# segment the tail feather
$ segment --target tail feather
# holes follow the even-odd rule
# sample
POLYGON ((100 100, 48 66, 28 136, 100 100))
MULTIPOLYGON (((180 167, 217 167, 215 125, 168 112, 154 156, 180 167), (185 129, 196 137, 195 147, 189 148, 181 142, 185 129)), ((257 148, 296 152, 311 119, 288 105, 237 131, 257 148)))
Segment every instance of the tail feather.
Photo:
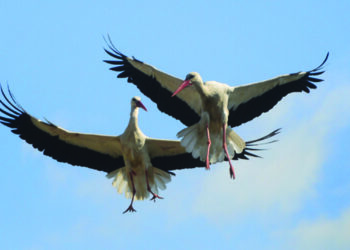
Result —
MULTIPOLYGON (((192 155, 195 159, 199 157, 201 161, 206 161, 206 157, 208 145, 207 138, 206 130, 202 123, 197 123, 178 132, 177 136, 181 138, 181 145, 185 148, 188 153, 192 153, 192 155)), ((218 132, 210 132, 211 143, 209 160, 211 164, 212 163, 219 162, 224 160, 226 156, 224 150, 223 151, 222 131, 218 132)), ((233 131, 231 127, 227 127, 226 133, 227 143, 227 147, 230 158, 235 157, 235 154, 240 153, 244 150, 245 142, 233 131)))
MULTIPOLYGON (((222 146, 222 138, 218 138, 213 140, 212 141, 212 146, 210 154, 210 163, 220 162, 224 160, 225 158, 225 153, 222 146)), ((234 151, 229 154, 231 156, 235 155, 234 154, 234 151)), ((223 136, 218 136, 221 137, 223 136)), ((229 146, 228 147, 229 149, 229 146)))
MULTIPOLYGON (((132 184, 129 173, 125 167, 124 167, 107 174, 106 178, 114 178, 112 184, 117 190, 119 194, 125 193, 125 197, 131 199, 133 194, 133 189, 132 184)), ((155 194, 159 194, 159 189, 162 190, 166 189, 166 184, 171 181, 171 175, 164 171, 154 167, 149 167, 147 171, 149 184, 151 189, 155 194)), ((147 184, 146 180, 145 171, 141 171, 135 171, 135 175, 133 175, 133 180, 136 192, 135 195, 135 200, 143 200, 151 196, 147 189, 147 184)))
POLYGON ((229 125, 226 130, 227 136, 227 144, 231 144, 233 146, 234 150, 234 152, 238 153, 238 154, 242 152, 246 146, 246 144, 242 138, 240 138, 238 134, 234 132, 232 128, 229 125))
POLYGON ((123 167, 109 173, 106 177, 110 179, 113 178, 114 178, 112 184, 117 190, 117 192, 121 194, 124 193, 126 198, 132 198, 132 185, 129 174, 127 173, 126 168, 127 167, 123 167))
MULTIPOLYGON (((277 129, 266 135, 260 138, 253 140, 245 142, 228 126, 226 132, 226 140, 228 152, 230 158, 235 160, 240 159, 249 159, 249 157, 254 157, 260 158, 262 157, 250 151, 260 151, 265 149, 257 148, 257 146, 265 145, 276 142, 278 140, 274 140, 266 141, 275 135, 279 134, 281 129, 277 129)), ((207 137, 206 133, 202 128, 200 124, 198 123, 182 130, 176 135, 181 138, 181 145, 185 148, 187 152, 192 153, 192 155, 195 159, 198 158, 202 161, 206 161, 207 148, 208 146, 207 141, 207 137)), ((228 159, 222 147, 222 134, 216 134, 210 133, 211 141, 210 155, 209 159, 210 163, 220 162, 228 159)))
POLYGON ((195 159, 199 157, 201 154, 201 148, 200 147, 196 147, 192 152, 193 159, 194 157, 195 159))
POLYGON ((192 126, 188 127, 178 132, 177 135, 178 138, 184 137, 188 134, 192 132, 196 129, 196 126, 192 126))
MULTIPOLYGON (((187 145, 191 142, 193 135, 191 134, 190 133, 188 137, 186 132, 186 135, 182 135, 184 136, 183 142, 182 140, 182 144, 187 145)), ((180 135, 180 133, 176 134, 179 135, 180 135)))
POLYGON ((191 134, 187 137, 190 138, 189 143, 187 145, 187 149, 189 152, 193 152, 194 149, 197 143, 195 142, 197 142, 195 138, 193 137, 196 137, 192 134, 191 134))

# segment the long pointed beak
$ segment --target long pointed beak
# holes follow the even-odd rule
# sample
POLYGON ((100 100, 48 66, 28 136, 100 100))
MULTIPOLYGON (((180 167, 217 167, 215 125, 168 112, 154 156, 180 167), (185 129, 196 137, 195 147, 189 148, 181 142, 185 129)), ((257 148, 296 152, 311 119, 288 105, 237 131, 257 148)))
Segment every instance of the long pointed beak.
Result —
POLYGON ((146 111, 148 110, 146 108, 141 101, 138 101, 136 104, 136 106, 145 110, 146 111))
POLYGON ((173 97, 185 88, 189 86, 190 84, 190 80, 187 80, 183 82, 179 87, 172 95, 172 97, 173 97))

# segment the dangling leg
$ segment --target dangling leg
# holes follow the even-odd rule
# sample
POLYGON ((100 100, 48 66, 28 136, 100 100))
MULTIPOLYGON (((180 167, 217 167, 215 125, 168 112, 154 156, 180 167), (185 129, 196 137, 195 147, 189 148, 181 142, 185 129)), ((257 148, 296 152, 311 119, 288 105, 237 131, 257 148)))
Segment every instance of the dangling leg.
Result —
POLYGON ((208 146, 207 150, 206 163, 206 169, 209 170, 210 168, 210 163, 209 159, 210 149, 211 143, 209 130, 208 123, 206 127, 207 129, 207 134, 208 146))
POLYGON ((148 176, 148 172, 146 168, 145 172, 146 178, 147 188, 148 192, 149 192, 154 196, 149 200, 153 200, 155 203, 156 199, 156 198, 161 199, 163 199, 163 197, 161 197, 153 192, 151 190, 149 183, 148 176))
POLYGON ((131 180, 133 191, 133 193, 130 206, 123 212, 123 214, 127 212, 136 212, 136 211, 133 207, 132 205, 134 200, 134 197, 136 193, 136 191, 133 179, 133 174, 136 174, 132 172, 130 172, 129 175, 131 180))
POLYGON ((230 158, 228 153, 226 141, 226 124, 223 124, 223 147, 225 151, 226 155, 227 158, 230 166, 230 174, 231 178, 235 179, 235 175, 233 166, 232 166, 230 158))

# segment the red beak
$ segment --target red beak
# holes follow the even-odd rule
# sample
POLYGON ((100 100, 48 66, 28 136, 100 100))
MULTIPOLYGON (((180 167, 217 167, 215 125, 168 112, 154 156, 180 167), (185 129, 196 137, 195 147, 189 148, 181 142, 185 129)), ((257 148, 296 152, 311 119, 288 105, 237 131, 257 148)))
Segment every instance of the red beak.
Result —
POLYGON ((136 104, 136 106, 145 110, 146 111, 148 110, 146 108, 141 101, 137 101, 136 104))
POLYGON ((172 97, 179 93, 181 91, 185 88, 189 86, 190 84, 190 80, 185 80, 179 87, 172 95, 172 97))

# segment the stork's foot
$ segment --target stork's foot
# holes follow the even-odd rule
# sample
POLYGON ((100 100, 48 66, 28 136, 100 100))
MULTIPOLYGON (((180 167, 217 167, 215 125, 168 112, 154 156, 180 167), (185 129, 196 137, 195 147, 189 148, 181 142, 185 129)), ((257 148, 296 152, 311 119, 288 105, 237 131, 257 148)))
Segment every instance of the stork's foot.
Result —
POLYGON ((147 191, 153 195, 153 197, 149 200, 153 200, 155 202, 157 198, 159 199, 163 199, 163 197, 161 197, 153 192, 150 187, 148 177, 148 173, 147 168, 145 172, 147 187, 147 191))
POLYGON ((230 176, 234 181, 235 177, 235 174, 232 166, 231 165, 229 171, 230 169, 230 176))
POLYGON ((137 174, 133 171, 132 170, 129 174, 130 179, 132 184, 132 189, 133 189, 132 193, 132 197, 131 202, 129 206, 123 213, 124 215, 127 212, 135 212, 137 211, 133 208, 132 204, 133 205, 134 198, 136 193, 135 185, 134 184, 133 175, 135 175, 137 174))
POLYGON ((208 123, 207 125, 207 140, 208 144, 207 148, 206 163, 206 170, 210 170, 210 162, 209 158, 211 143, 209 128, 208 123))
POLYGON ((206 170, 210 170, 210 165, 209 161, 206 161, 206 170))
POLYGON ((130 206, 122 213, 125 214, 127 212, 136 212, 136 211, 133 207, 131 203, 130 206))
POLYGON ((158 197, 158 199, 162 199, 164 198, 160 196, 152 192, 151 192, 153 196, 150 200, 152 201, 153 199, 154 203, 158 197))
POLYGON ((152 201, 156 202, 157 197, 159 199, 165 199, 163 197, 159 196, 159 195, 152 192, 150 188, 148 191, 149 192, 154 196, 149 200, 152 201))
POLYGON ((223 147, 227 158, 230 166, 230 176, 234 181, 235 177, 234 168, 233 168, 227 148, 226 137, 226 124, 223 124, 223 147))

